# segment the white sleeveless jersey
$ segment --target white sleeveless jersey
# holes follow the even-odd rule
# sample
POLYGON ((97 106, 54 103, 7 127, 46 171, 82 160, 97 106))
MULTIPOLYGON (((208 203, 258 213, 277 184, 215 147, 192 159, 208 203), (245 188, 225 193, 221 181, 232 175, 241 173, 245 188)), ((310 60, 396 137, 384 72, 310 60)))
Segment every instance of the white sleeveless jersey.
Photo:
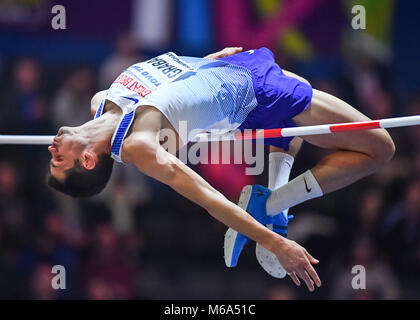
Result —
POLYGON ((109 100, 121 107, 123 114, 111 140, 111 155, 113 159, 121 162, 121 150, 123 141, 128 130, 134 119, 135 109, 141 106, 154 106, 163 113, 180 135, 183 144, 187 143, 184 136, 189 137, 192 141, 191 131, 197 132, 213 129, 218 129, 222 132, 236 129, 245 119, 251 110, 257 106, 251 74, 249 70, 243 67, 230 64, 222 61, 202 58, 184 57, 179 57, 171 51, 150 60, 132 65, 121 73, 111 86, 96 113, 95 118, 102 114, 104 101, 109 100), (180 127, 186 128, 186 132, 180 133, 180 127))

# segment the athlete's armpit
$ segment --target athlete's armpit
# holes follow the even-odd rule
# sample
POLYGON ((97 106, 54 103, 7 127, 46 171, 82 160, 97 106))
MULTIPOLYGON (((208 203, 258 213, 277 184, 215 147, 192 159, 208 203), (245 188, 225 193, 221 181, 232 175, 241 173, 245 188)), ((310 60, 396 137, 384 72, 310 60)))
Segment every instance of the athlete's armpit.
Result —
POLYGON ((98 108, 99 108, 100 104, 105 97, 107 93, 108 90, 105 90, 98 92, 92 97, 91 102, 91 113, 93 117, 95 115, 98 108))

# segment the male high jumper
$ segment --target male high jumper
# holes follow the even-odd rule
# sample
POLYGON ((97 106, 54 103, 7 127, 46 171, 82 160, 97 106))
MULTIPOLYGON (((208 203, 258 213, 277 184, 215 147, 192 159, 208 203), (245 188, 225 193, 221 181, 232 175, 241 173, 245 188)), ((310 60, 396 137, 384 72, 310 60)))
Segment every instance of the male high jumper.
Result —
POLYGON ((385 129, 307 136, 303 139, 311 144, 333 151, 312 168, 287 183, 296 152, 300 149, 301 138, 289 138, 264 139, 270 145, 269 166, 269 188, 258 186, 247 186, 242 191, 239 206, 232 203, 174 155, 164 150, 159 137, 162 129, 172 129, 176 134, 178 147, 187 143, 178 134, 180 121, 187 121, 188 130, 222 128, 227 130, 267 129, 369 120, 366 116, 336 97, 312 88, 306 80, 290 72, 281 69, 276 63, 272 52, 265 48, 241 52, 243 48, 227 48, 204 58, 182 57, 169 53, 132 66, 123 71, 107 91, 98 92, 92 99, 91 110, 95 118, 77 127, 61 127, 48 150, 51 154, 49 185, 60 191, 75 197, 95 195, 103 189, 110 177, 114 160, 135 165, 141 172, 160 181, 207 210, 209 214, 231 228, 226 235, 228 255, 225 259, 228 266, 234 266, 245 243, 251 239, 257 243, 257 256, 261 265, 275 277, 282 277, 281 272, 276 273, 282 266, 297 286, 303 280, 311 292, 322 284, 312 265, 319 262, 297 243, 285 237, 288 223, 287 208, 344 187, 374 172, 392 158, 396 147, 385 129), (271 253, 271 260, 261 261, 263 253, 271 253))

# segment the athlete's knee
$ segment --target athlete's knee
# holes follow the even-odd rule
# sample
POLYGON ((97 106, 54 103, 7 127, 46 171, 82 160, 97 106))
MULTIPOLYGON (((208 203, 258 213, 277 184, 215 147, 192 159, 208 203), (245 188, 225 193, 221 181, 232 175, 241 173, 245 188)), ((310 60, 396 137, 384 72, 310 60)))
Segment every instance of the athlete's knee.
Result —
POLYGON ((287 152, 285 149, 274 146, 271 145, 269 149, 271 154, 272 151, 273 152, 277 152, 286 153, 292 156, 292 157, 296 157, 301 148, 303 141, 303 139, 299 137, 294 137, 291 141, 289 145, 289 149, 287 152))
POLYGON ((303 139, 299 137, 294 137, 292 141, 290 143, 289 151, 288 153, 294 157, 296 157, 296 156, 300 150, 303 142, 303 139))
POLYGON ((375 133, 375 138, 371 143, 371 152, 370 154, 379 167, 384 165, 390 161, 393 157, 395 153, 396 148, 392 138, 386 130, 380 129, 381 130, 375 133))

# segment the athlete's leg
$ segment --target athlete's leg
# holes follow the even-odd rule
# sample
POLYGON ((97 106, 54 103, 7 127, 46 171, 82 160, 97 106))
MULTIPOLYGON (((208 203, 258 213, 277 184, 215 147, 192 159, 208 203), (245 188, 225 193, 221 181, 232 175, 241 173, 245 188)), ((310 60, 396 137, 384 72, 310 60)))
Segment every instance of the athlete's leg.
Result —
MULTIPOLYGON (((372 173, 388 162, 393 156, 395 149, 394 143, 386 130, 382 129, 376 129, 374 130, 359 131, 336 133, 327 135, 307 136, 303 137, 305 141, 322 148, 334 150, 334 152, 322 159, 311 171, 321 187, 323 193, 331 192, 344 187, 372 173)), ((294 118, 293 120, 297 126, 302 126, 344 122, 366 121, 370 119, 343 101, 329 94, 318 90, 314 90, 311 104, 304 112, 294 118)))
POLYGON ((269 154, 268 181, 268 188, 272 190, 276 189, 281 186, 287 183, 289 180, 290 173, 296 156, 300 149, 303 141, 300 137, 295 137, 290 143, 289 151, 285 151, 284 149, 274 146, 270 146, 269 150, 269 154))
MULTIPOLYGON (((312 169, 294 179, 287 184, 273 191, 267 202, 267 214, 272 215, 297 204, 344 187, 374 172, 390 160, 394 153, 395 147, 389 134, 383 129, 337 133, 327 135, 307 136, 303 137, 305 141, 320 147, 334 151, 325 157, 312 169)), ((314 89, 311 105, 303 112, 297 116, 293 120, 297 126, 317 125, 331 123, 362 121, 369 120, 367 117, 336 97, 314 89)))
POLYGON ((272 153, 279 152, 288 154, 295 158, 299 151, 300 151, 303 141, 303 139, 299 137, 294 137, 292 141, 290 142, 289 151, 286 151, 282 148, 281 148, 274 146, 270 146, 269 148, 269 152, 272 153))

